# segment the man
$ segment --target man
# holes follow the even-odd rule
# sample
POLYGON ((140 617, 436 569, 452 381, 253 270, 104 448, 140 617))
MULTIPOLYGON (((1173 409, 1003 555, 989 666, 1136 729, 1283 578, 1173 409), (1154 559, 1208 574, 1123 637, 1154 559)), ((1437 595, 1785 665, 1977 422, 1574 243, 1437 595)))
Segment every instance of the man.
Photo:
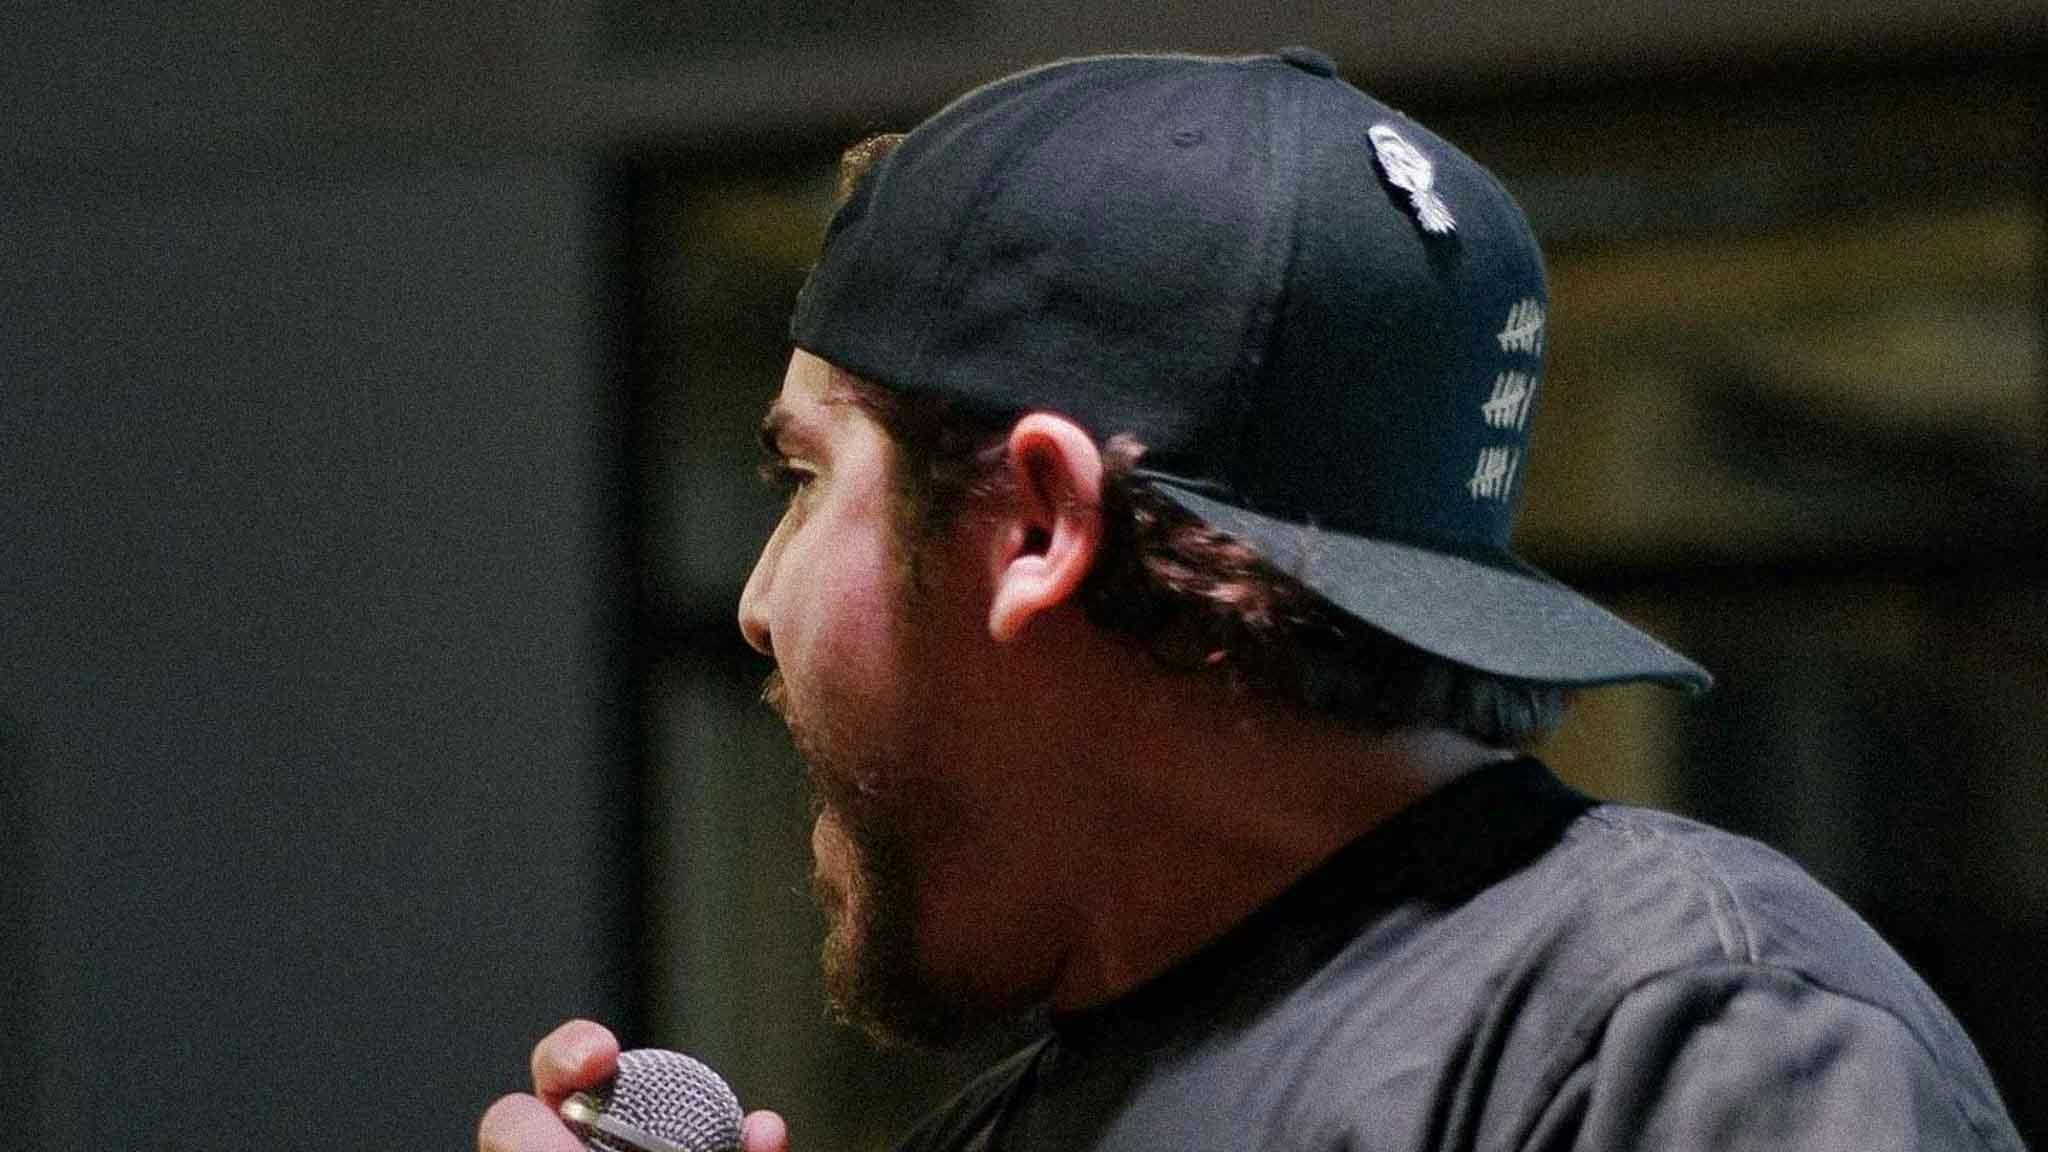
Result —
MULTIPOLYGON (((1506 549, 1541 371, 1546 299, 1539 253, 1520 210, 1486 172, 1438 137, 1345 83, 1312 51, 1240 60, 1125 56, 1061 62, 976 90, 900 140, 865 147, 791 326, 797 349, 762 435, 791 500, 745 591, 740 627, 779 669, 768 695, 787 721, 820 797, 812 849, 828 919, 827 982, 841 1011, 883 1036, 943 1044, 1011 1013, 1044 1008, 1049 1029, 911 1134, 909 1149, 2018 1148, 2020 1143, 1976 1053, 1944 1008, 1864 924, 1786 861, 1757 845, 1661 814, 1594 804, 1518 753, 1557 722, 1567 690, 1631 679, 1705 688, 1699 667, 1514 559, 1506 549)), ((600 1027, 578 1021, 535 1049, 535 1097, 506 1097, 484 1118, 488 1150, 576 1148, 548 1107, 609 1073, 617 1046, 600 1027)), ((785 1148, 780 1120, 749 1117, 748 1152, 785 1148)))

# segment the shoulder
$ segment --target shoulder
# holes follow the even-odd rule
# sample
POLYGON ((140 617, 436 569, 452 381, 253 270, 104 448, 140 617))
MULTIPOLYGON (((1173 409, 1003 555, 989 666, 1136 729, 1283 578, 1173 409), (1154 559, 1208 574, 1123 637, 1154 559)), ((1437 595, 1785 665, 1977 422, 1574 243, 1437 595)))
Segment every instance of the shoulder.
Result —
POLYGON ((1646 945, 1656 952, 1645 962, 1674 964, 1722 961, 1778 964, 1794 968, 1835 968, 1876 947, 1887 959, 1877 966, 1860 966, 1860 977, 1884 980, 1896 974, 1874 932, 1849 907, 1788 858, 1761 843, 1669 813, 1607 803, 1587 810, 1536 869, 1554 874, 1560 899, 1554 909, 1562 924, 1596 943, 1605 937, 1639 955, 1646 945))
POLYGON ((1544 1117, 1582 1111, 1581 1123, 1629 1117, 1644 1146, 1749 1147, 1738 1133, 1753 1133, 1759 1146, 1801 1147, 1795 1132, 1866 1133, 1874 1147, 1904 1133, 1951 1133, 1962 1146, 2019 1146, 1976 1050, 1932 992, 1860 917, 1790 860, 1762 844, 1669 814, 1612 805, 1589 809, 1526 878, 1545 890, 1525 943, 1538 958, 1527 973, 1544 997, 1554 997, 1542 1073, 1528 1100, 1543 1111, 1524 1115, 1538 1129, 1544 1117))
POLYGON ((1559 1065, 1549 1089, 1523 1117, 1512 1146, 1529 1149, 1790 1149, 1855 1147, 1977 1149, 2017 1152, 2022 1145, 1972 1051, 1934 1043, 1894 1005, 1869 1001, 1817 983, 1806 974, 1766 964, 1728 961, 1658 973, 1630 990, 1584 1035, 1577 1055, 1559 1065))
POLYGON ((1693 967, 1745 966, 1785 972, 1853 999, 1892 1006, 1914 1031, 1941 1030, 1950 1024, 1937 998, 1865 920, 1794 862, 1765 844, 1668 813, 1619 805, 1599 805, 1588 810, 1567 832, 1545 864, 1560 895, 1546 929, 1576 947, 1589 949, 1618 986, 1693 967))

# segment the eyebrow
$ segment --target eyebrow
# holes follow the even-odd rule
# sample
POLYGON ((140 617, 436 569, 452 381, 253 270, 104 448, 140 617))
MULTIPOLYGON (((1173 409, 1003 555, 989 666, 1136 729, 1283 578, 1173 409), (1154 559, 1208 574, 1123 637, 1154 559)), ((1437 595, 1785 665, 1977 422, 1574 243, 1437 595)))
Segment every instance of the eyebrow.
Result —
POLYGON ((759 446, 765 456, 779 458, 787 454, 783 446, 783 440, 790 432, 795 420, 793 414, 778 400, 772 404, 760 423, 758 434, 759 446))

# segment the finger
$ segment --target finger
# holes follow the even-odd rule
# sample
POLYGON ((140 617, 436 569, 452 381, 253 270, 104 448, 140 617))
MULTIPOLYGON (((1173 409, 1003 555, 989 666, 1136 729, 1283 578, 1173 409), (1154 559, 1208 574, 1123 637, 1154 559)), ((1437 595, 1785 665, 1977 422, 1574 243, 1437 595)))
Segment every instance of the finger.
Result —
POLYGON ((551 1108, 535 1097, 521 1094, 502 1097, 485 1112, 479 1126, 478 1145, 480 1152, 587 1152, 583 1144, 556 1116, 551 1108))
POLYGON ((602 1084, 615 1074, 619 1047, 614 1035, 603 1026, 587 1020, 571 1020, 544 1037, 532 1050, 531 1071, 535 1093, 552 1108, 568 1095, 602 1084))
POLYGON ((788 1152, 789 1141, 786 1123, 777 1113, 763 1110, 750 1113, 744 1118, 741 1131, 741 1152, 788 1152))

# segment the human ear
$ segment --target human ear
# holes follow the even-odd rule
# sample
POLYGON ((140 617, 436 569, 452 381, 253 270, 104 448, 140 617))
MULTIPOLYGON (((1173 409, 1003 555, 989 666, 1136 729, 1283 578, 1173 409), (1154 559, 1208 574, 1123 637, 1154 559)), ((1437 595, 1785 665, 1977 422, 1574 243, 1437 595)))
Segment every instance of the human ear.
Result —
POLYGON ((1008 436, 1006 465, 1010 491, 1006 529, 999 534, 988 623, 991 637, 1003 643, 1019 637, 1032 620, 1070 600, 1095 562, 1102 538, 1101 492, 1104 462, 1091 434, 1063 417, 1035 411, 1019 419, 1008 436))

